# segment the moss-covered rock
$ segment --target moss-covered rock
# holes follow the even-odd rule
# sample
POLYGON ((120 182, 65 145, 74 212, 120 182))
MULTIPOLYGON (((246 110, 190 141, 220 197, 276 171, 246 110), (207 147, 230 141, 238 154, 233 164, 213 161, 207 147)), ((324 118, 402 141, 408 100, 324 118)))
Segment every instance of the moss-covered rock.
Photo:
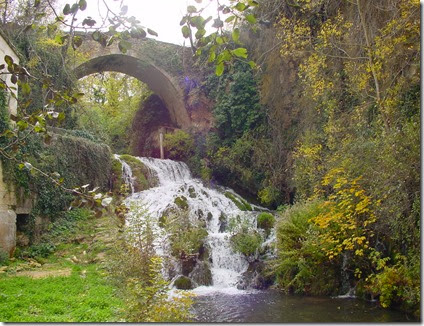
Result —
POLYGON ((204 214, 203 210, 199 209, 197 211, 197 215, 199 219, 199 220, 203 220, 204 218, 204 214))
POLYGON ((219 231, 220 232, 225 232, 226 229, 228 224, 228 220, 226 214, 225 214, 221 212, 219 219, 220 224, 219 231))
POLYGON ((240 210, 245 211, 252 211, 252 207, 247 201, 240 197, 235 195, 232 193, 228 191, 223 194, 232 201, 240 210))
POLYGON ((178 289, 185 290, 189 290, 194 288, 192 280, 188 277, 181 275, 174 281, 174 286, 178 289))
POLYGON ((211 270, 210 265, 208 262, 204 261, 199 261, 196 265, 193 270, 189 275, 192 280, 198 285, 208 286, 212 285, 212 274, 211 270))
POLYGON ((190 199, 191 198, 196 198, 197 196, 196 192, 193 186, 190 186, 188 189, 190 199))
POLYGON ((174 203, 181 209, 185 210, 188 209, 189 206, 188 205, 187 198, 184 196, 179 196, 174 199, 174 203))
POLYGON ((137 192, 145 190, 157 185, 157 180, 152 180, 149 176, 149 170, 140 160, 135 157, 130 155, 124 154, 119 157, 126 162, 130 167, 132 171, 134 179, 134 191, 137 192))

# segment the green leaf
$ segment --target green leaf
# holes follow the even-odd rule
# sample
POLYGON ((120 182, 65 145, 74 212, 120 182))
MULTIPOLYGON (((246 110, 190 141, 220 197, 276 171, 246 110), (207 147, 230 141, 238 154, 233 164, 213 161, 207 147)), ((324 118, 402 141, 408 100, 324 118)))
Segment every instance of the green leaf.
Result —
POLYGON ((231 51, 232 54, 238 57, 245 58, 247 58, 248 54, 247 53, 247 49, 245 48, 238 48, 236 49, 231 51))
POLYGON ((218 55, 217 60, 218 63, 224 63, 222 62, 230 61, 232 57, 231 52, 228 50, 224 50, 218 55))
POLYGON ((6 63, 8 66, 12 66, 13 64, 13 60, 9 55, 5 55, 4 59, 6 63))
POLYGON ((190 25, 195 27, 199 29, 203 29, 205 25, 205 21, 203 17, 199 16, 195 16, 190 18, 190 25))
POLYGON ((31 92, 31 88, 29 84, 27 83, 23 83, 19 86, 21 86, 21 91, 23 95, 29 95, 31 92))
POLYGON ((222 63, 217 64, 216 67, 215 72, 216 76, 221 76, 223 74, 224 70, 224 63, 220 62, 222 63))
POLYGON ((80 0, 79 2, 79 6, 80 10, 84 11, 87 7, 87 1, 85 0, 80 0))
POLYGON ((225 21, 225 22, 229 23, 235 19, 236 18, 233 14, 233 16, 229 16, 225 21))
POLYGON ((232 37, 233 41, 237 43, 239 40, 240 32, 239 28, 235 28, 232 33, 232 37))
POLYGON ((141 39, 146 38, 147 34, 141 27, 136 28, 132 29, 130 33, 133 38, 141 39))
POLYGON ((191 5, 192 6, 188 6, 187 8, 187 12, 190 13, 195 13, 197 12, 197 8, 196 7, 191 5))
POLYGON ((195 34, 196 39, 200 39, 201 38, 206 34, 206 30, 204 29, 199 29, 195 34))
POLYGON ((216 53, 215 51, 211 51, 209 55, 208 62, 212 62, 215 61, 216 57, 216 53))
POLYGON ((187 21, 187 16, 185 16, 181 19, 180 24, 180 26, 183 26, 187 21))
POLYGON ((45 130, 43 126, 38 122, 37 122, 34 127, 34 131, 37 133, 40 133, 44 131, 45 130))
POLYGON ((60 112, 57 119, 59 122, 64 120, 66 116, 64 112, 60 112))
POLYGON ((72 14, 76 14, 77 13, 79 9, 79 5, 76 3, 74 4, 73 4, 70 10, 70 11, 72 14))
POLYGON ((16 123, 16 124, 20 131, 22 131, 28 128, 28 124, 25 120, 21 120, 16 123))
POLYGON ((248 63, 252 69, 258 68, 257 67, 257 66, 255 62, 253 61, 249 61, 248 63))
POLYGON ((71 9, 69 4, 66 4, 63 10, 63 14, 66 15, 70 14, 71 9))
POLYGON ((255 24, 256 23, 256 19, 254 15, 252 14, 247 14, 249 15, 245 15, 247 16, 245 17, 248 22, 252 24, 255 24))
POLYGON ((218 45, 222 45, 224 42, 223 38, 218 36, 216 39, 216 42, 218 45))
POLYGON ((131 43, 125 40, 121 40, 118 44, 118 46, 119 50, 123 53, 126 53, 131 47, 131 43))
POLYGON ((93 27, 96 23, 96 21, 90 17, 88 17, 84 19, 82 23, 83 26, 86 25, 90 27, 93 27))
POLYGON ((154 36, 158 36, 158 32, 157 34, 155 31, 148 28, 147 29, 147 33, 149 33, 149 34, 154 36))
POLYGON ((255 7, 259 5, 259 3, 258 2, 253 0, 249 0, 248 2, 249 6, 251 6, 255 7))
POLYGON ((240 2, 238 2, 235 6, 234 8, 241 12, 245 10, 247 7, 244 3, 240 2))
POLYGON ((75 48, 77 48, 81 46, 83 42, 83 41, 82 37, 78 36, 74 36, 73 40, 73 44, 75 48))
POLYGON ((13 74, 11 76, 11 82, 14 84, 16 84, 18 80, 18 79, 17 75, 13 74))
POLYGON ((190 28, 186 25, 184 26, 183 26, 181 30, 184 38, 188 38, 190 35, 190 28))

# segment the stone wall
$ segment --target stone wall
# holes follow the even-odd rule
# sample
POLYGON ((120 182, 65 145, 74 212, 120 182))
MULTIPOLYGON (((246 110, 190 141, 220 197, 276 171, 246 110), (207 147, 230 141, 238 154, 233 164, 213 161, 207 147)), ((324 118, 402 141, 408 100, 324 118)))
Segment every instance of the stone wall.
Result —
MULTIPOLYGON (((15 193, 12 187, 5 184, 3 180, 3 169, 1 161, 0 163, 0 249, 12 255, 16 244, 16 213, 17 205, 15 193)), ((9 55, 17 63, 19 63, 19 59, 9 43, 0 31, 0 64, 3 64, 5 55, 9 55)), ((17 101, 9 93, 8 100, 9 112, 12 114, 16 114, 17 110, 17 101)), ((2 75, 3 80, 5 80, 8 85, 11 85, 10 79, 10 75, 2 75)))

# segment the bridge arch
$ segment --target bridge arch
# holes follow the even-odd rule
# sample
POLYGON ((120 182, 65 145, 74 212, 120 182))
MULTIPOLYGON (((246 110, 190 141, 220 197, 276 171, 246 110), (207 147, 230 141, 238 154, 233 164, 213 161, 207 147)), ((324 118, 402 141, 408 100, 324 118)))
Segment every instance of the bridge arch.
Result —
POLYGON ((183 101, 184 95, 177 81, 166 72, 151 62, 129 55, 112 53, 114 54, 101 55, 92 58, 75 68, 75 76, 79 79, 94 73, 109 71, 120 72, 138 79, 147 84, 152 91, 160 97, 165 104, 169 112, 171 120, 177 126, 181 128, 187 128, 191 126, 191 119, 183 101))

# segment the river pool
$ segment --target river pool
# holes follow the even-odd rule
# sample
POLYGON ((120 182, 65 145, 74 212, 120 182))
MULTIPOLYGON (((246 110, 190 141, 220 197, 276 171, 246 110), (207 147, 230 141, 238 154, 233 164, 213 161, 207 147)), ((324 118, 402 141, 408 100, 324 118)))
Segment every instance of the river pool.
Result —
POLYGON ((257 323, 263 322, 270 323, 291 323, 300 322, 304 323, 315 322, 358 322, 362 323, 391 322, 418 322, 401 312, 379 308, 375 303, 352 298, 309 297, 292 295, 286 295, 274 290, 266 291, 240 291, 232 294, 217 292, 197 295, 193 308, 197 322, 239 322, 244 323, 248 322, 257 323))

